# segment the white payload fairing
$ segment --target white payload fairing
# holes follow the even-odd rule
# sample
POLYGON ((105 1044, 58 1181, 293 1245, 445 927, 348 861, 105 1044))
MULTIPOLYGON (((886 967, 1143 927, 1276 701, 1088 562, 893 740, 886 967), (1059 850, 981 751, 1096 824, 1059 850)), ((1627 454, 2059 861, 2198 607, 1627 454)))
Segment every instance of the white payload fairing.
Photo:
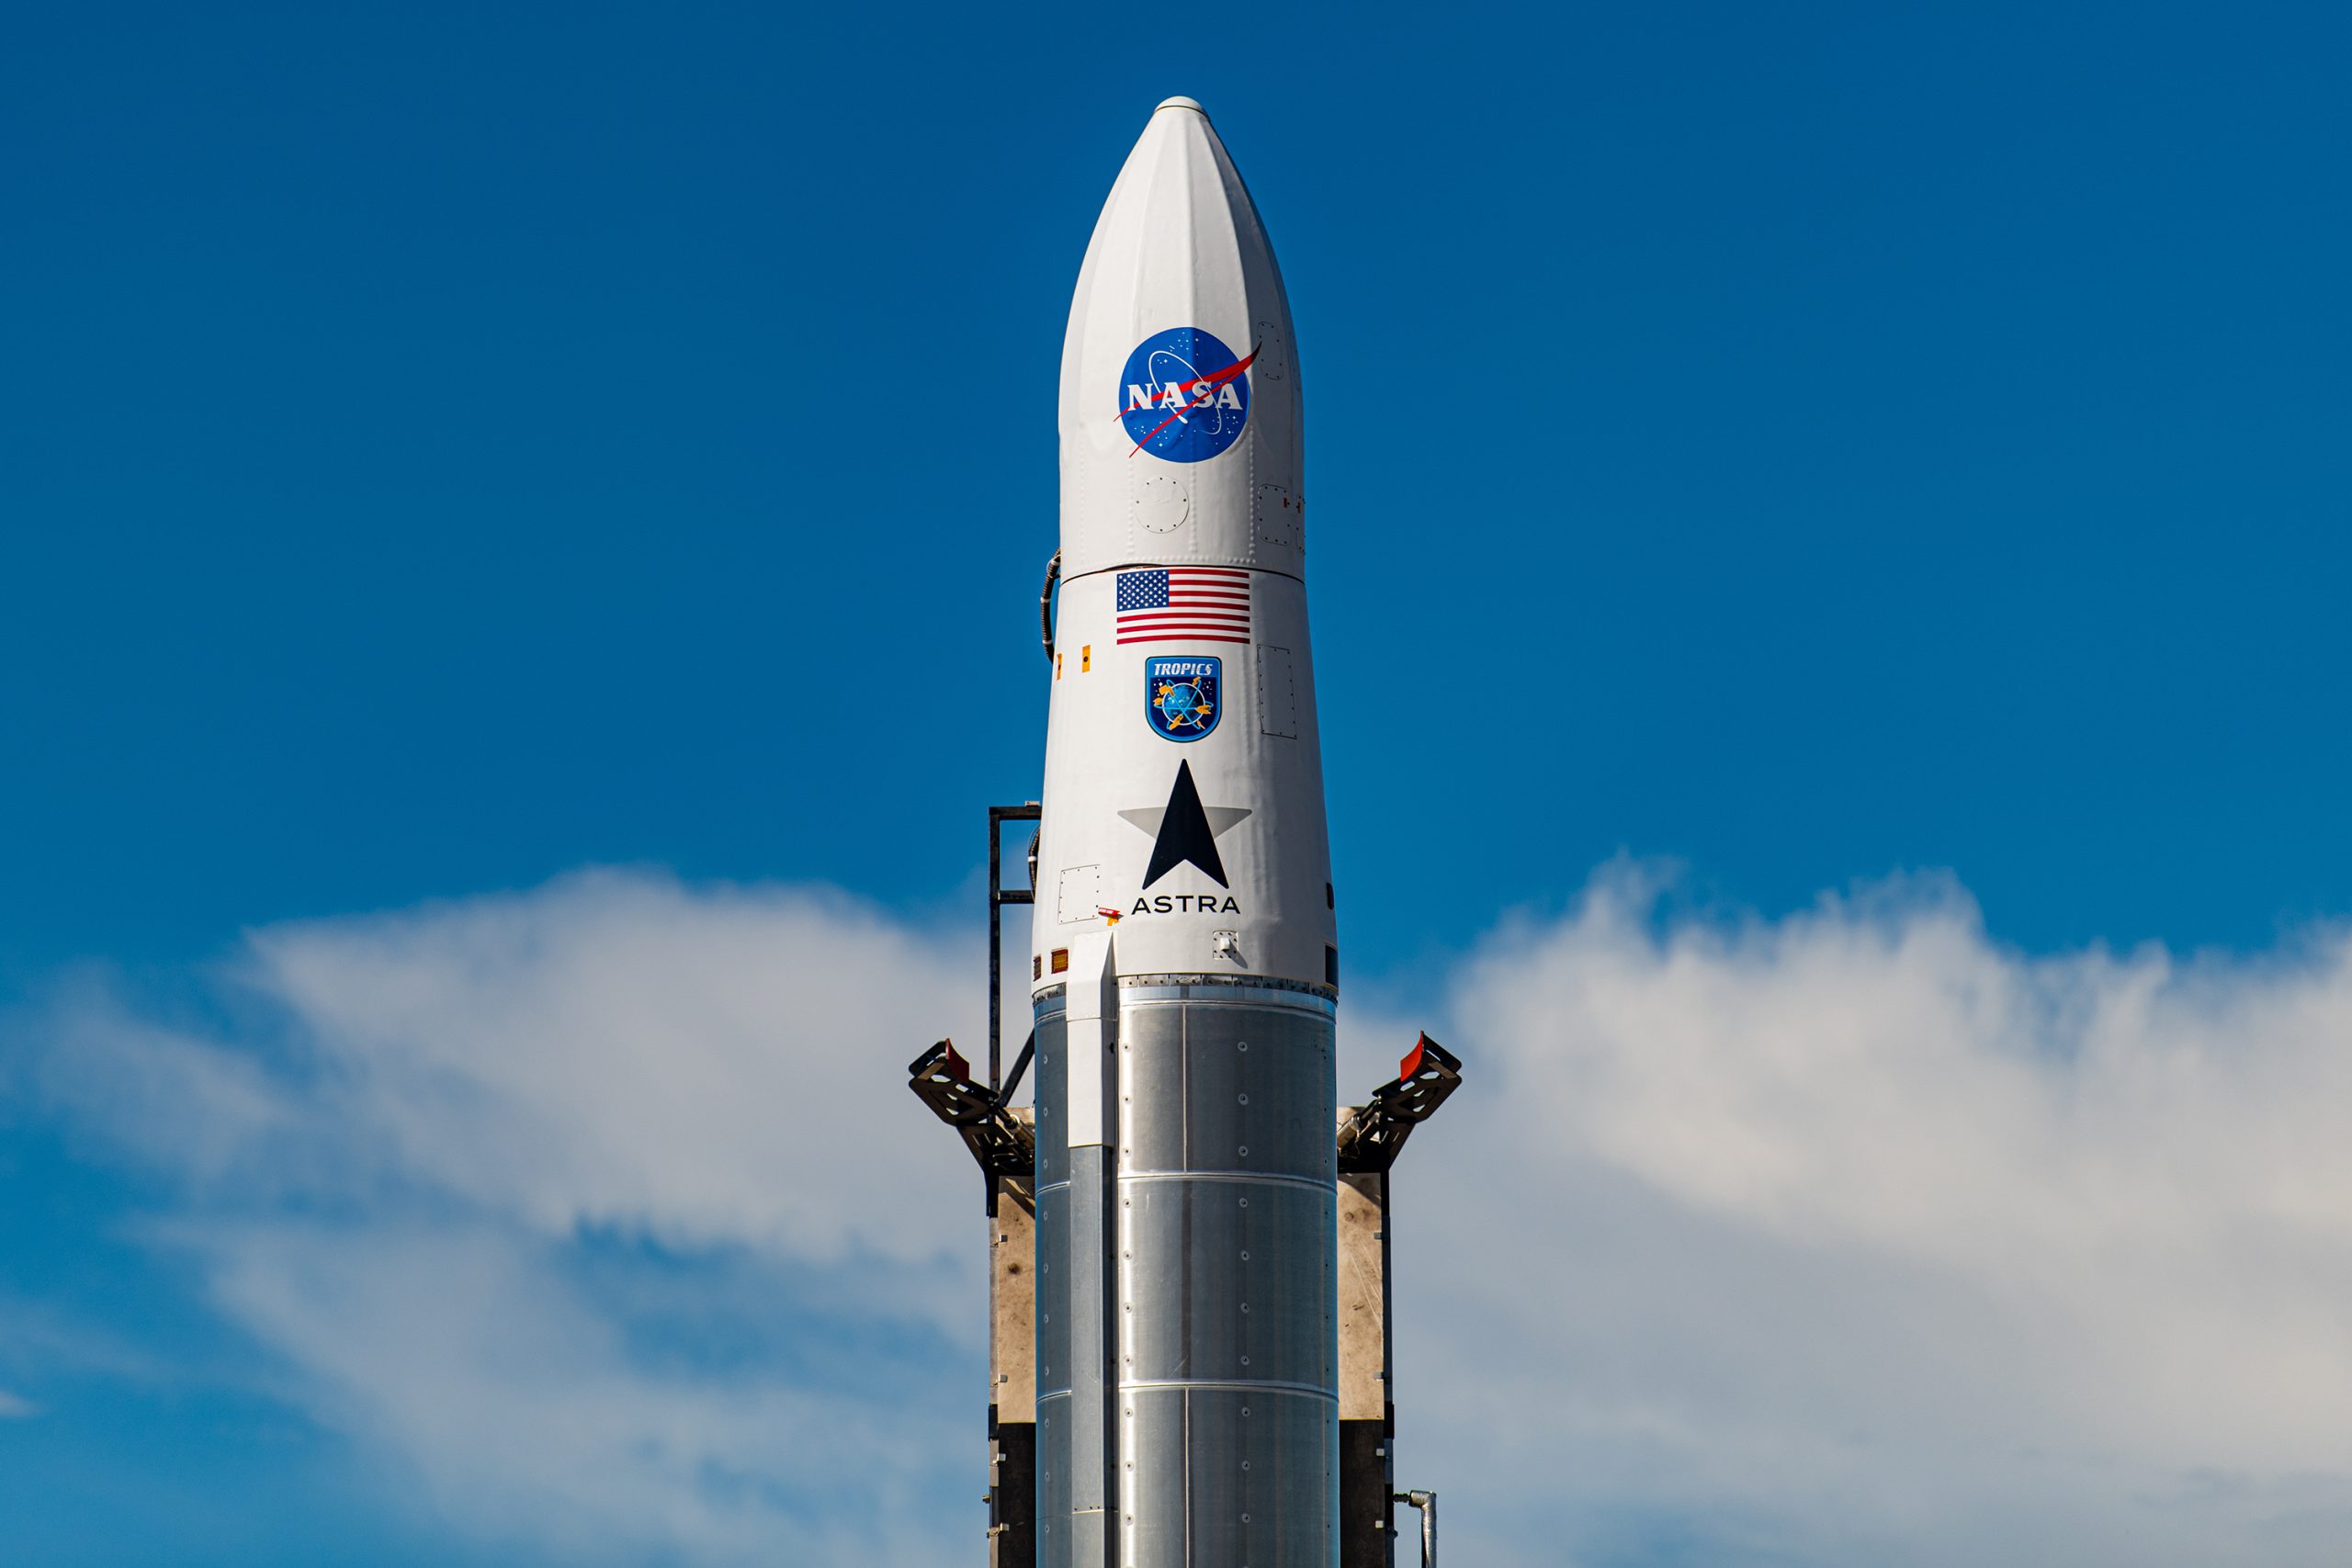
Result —
POLYGON ((1091 237, 1070 311, 1060 378, 1060 588, 1034 912, 1032 976, 1036 1024, 1037 1559, 1050 1568, 1323 1565, 1337 1562, 1339 1449, 1334 1031, 1338 960, 1306 606, 1300 375, 1284 288, 1256 207, 1200 105, 1176 97, 1159 105, 1120 174, 1091 237))

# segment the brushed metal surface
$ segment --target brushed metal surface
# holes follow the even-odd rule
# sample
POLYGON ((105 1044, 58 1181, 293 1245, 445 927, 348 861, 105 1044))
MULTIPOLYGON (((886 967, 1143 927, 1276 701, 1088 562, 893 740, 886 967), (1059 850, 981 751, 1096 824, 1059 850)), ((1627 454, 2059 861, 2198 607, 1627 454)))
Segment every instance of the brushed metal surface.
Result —
POLYGON ((1073 1458, 1071 1444, 1069 1254, 1071 1237, 1065 1050, 1067 1020, 1060 993, 1039 1002, 1035 1017, 1035 1055, 1033 1072, 1035 1104, 1035 1300, 1036 1460, 1035 1523, 1037 1568, 1076 1568, 1070 1523, 1073 1458))
POLYGON ((1114 1274, 1105 1242, 1108 1148, 1088 1144, 1070 1150, 1069 1293, 1065 1304, 1068 1313, 1070 1456, 1069 1484, 1073 1514, 1107 1508, 1116 1492, 1112 1472, 1118 1446, 1116 1427, 1112 1420, 1112 1359, 1116 1332, 1109 1311, 1114 1274))
POLYGON ((1035 1117, 1035 1183, 1040 1188, 1069 1181, 1069 1134, 1067 1052, 1068 1020, 1064 996, 1058 993, 1040 1003, 1035 1013, 1034 1062, 1031 1081, 1034 1086, 1035 1117))
POLYGON ((1069 1278, 1069 1185, 1066 1182, 1042 1189, 1036 1193, 1035 1258, 1037 1290, 1035 1343, 1037 1400, 1070 1394, 1070 1309, 1067 1297, 1069 1278))
POLYGON ((1120 1368, 1122 1383, 1197 1380, 1295 1384, 1337 1397, 1335 1283, 1331 1249, 1335 1202, 1332 1191, 1299 1185, 1224 1180, 1204 1183, 1179 1178, 1120 1182, 1122 1242, 1127 1256, 1122 1288, 1126 1336, 1120 1368))
POLYGON ((1338 1202, 1332 1129, 1336 1111, 1332 1003, 1306 990, 1155 976, 1153 985, 1119 988, 1114 1076, 1114 1145, 1069 1146, 1068 1032, 1058 997, 1041 999, 1037 1022, 1036 1316, 1038 1562, 1057 1568, 1333 1568, 1339 1549, 1338 1202))
POLYGON ((1332 1568, 1338 1550, 1337 1217, 1333 1028, 1329 1000, 1295 991, 1253 993, 1237 987, 1131 987, 1121 998, 1116 1235, 1118 1258, 1121 1568, 1332 1568))
POLYGON ((1249 1005, 1228 1001, 1168 1002, 1149 999, 1149 992, 1129 992, 1124 999, 1120 1068, 1123 1130, 1121 1172, 1206 1170, 1297 1176, 1329 1185, 1336 1175, 1331 1123, 1337 1101, 1329 1017, 1285 1006, 1249 1005))
POLYGON ((1037 1404, 1035 1507, 1035 1519, 1037 1568, 1073 1568, 1073 1534, 1070 1529, 1069 1394, 1063 1393, 1041 1397, 1037 1404))
POLYGON ((1137 1390, 1122 1395, 1122 1415, 1132 1434, 1132 1460, 1123 1516, 1123 1568, 1160 1568, 1180 1563, 1203 1568, 1329 1568, 1337 1556, 1337 1427, 1328 1398, 1267 1390, 1137 1390))

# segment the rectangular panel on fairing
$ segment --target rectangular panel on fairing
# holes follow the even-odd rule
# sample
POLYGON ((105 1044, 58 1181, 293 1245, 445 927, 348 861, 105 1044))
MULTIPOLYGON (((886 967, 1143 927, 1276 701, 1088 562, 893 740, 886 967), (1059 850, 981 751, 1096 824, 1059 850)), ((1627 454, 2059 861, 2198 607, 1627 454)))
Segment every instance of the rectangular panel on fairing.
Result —
POLYGON ((1057 902, 1057 919, 1064 924, 1094 920, 1097 917, 1100 899, 1099 866, 1089 864, 1064 868, 1059 878, 1057 902))
POLYGON ((1257 648, 1258 692, 1261 732, 1268 735, 1296 739, 1298 730, 1291 651, 1286 649, 1261 645, 1257 648))
POLYGON ((1287 487, 1272 484, 1261 484, 1257 487, 1253 522, 1255 541, 1266 550, 1293 551, 1299 547, 1300 525, 1303 513, 1287 487))

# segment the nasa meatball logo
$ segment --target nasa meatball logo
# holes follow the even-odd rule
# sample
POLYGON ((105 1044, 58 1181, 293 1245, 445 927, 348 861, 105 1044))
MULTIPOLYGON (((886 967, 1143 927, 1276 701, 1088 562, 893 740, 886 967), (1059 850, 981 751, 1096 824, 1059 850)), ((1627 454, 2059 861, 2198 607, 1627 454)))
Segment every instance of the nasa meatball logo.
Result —
POLYGON ((1130 457, 1140 451, 1173 462, 1197 462, 1221 455, 1239 438, 1247 421, 1250 398, 1248 368, 1257 355, 1241 357, 1213 335, 1196 327, 1166 330, 1144 340, 1130 353, 1120 386, 1119 409, 1124 427, 1135 444, 1130 457))
POLYGON ((1146 716, 1153 731, 1164 739, 1181 743, 1197 740, 1215 730, 1222 711, 1219 697, 1221 660, 1215 657, 1152 657, 1145 661, 1146 716))

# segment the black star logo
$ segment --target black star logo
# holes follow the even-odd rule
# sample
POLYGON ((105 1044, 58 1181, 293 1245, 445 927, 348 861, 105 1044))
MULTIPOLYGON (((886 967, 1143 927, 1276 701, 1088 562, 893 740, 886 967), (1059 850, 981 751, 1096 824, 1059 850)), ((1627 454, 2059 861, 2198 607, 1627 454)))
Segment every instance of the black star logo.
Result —
POLYGON ((1192 863, 1221 886, 1229 886, 1215 839, 1251 814, 1249 808, 1204 807, 1187 761, 1182 761, 1166 807, 1123 810, 1118 814, 1140 829, 1155 834, 1154 847, 1143 885, 1146 889, 1181 864, 1192 863))

